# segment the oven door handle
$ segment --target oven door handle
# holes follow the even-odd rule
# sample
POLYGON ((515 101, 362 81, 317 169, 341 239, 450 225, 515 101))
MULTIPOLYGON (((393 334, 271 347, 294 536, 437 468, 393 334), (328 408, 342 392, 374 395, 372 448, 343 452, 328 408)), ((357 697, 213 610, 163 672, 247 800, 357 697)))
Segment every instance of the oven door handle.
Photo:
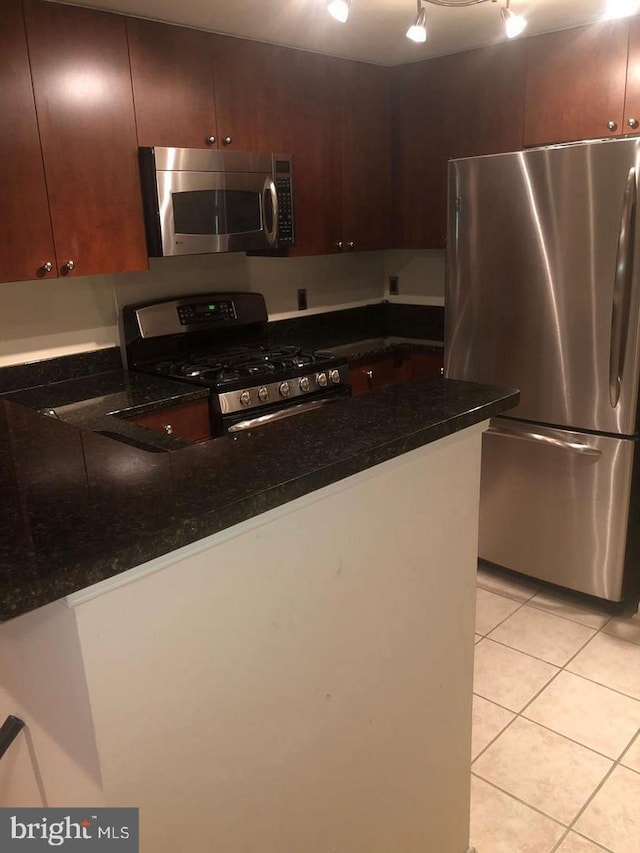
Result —
POLYGON ((266 230, 266 214, 263 218, 265 226, 265 231, 268 243, 270 247, 275 247, 278 233, 279 207, 277 192, 274 179, 270 176, 266 178, 263 190, 263 205, 265 215, 267 200, 270 197, 272 208, 272 226, 270 230, 266 230))
POLYGON ((317 409, 326 404, 335 402, 343 397, 341 396, 327 397, 322 399, 296 405, 274 412, 239 422, 229 427, 227 431, 230 433, 238 432, 258 427, 272 422, 317 409))

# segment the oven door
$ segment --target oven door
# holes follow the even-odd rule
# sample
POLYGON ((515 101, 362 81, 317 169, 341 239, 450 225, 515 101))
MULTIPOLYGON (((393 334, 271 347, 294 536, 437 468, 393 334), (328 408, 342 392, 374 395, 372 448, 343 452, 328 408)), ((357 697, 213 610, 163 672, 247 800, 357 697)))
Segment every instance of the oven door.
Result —
POLYGON ((162 250, 164 256, 263 249, 274 248, 277 239, 278 202, 275 184, 271 174, 244 172, 168 171, 156 171, 162 250))
POLYGON ((316 410, 350 395, 349 387, 337 387, 320 394, 307 397, 298 397, 285 403, 281 401, 249 411, 238 412, 224 415, 214 409, 213 419, 216 436, 226 433, 235 434, 245 432, 286 418, 316 410))

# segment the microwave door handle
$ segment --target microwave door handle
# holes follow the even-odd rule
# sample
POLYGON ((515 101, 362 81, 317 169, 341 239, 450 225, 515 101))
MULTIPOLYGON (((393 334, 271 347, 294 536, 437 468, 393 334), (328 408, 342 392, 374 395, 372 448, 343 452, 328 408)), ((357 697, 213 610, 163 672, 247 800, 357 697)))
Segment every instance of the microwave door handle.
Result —
POLYGON ((609 381, 609 395, 612 408, 616 408, 620 397, 623 367, 628 334, 630 303, 630 294, 634 256, 636 208, 637 200, 637 184, 636 167, 631 167, 627 175, 619 232, 612 304, 610 348, 609 381))
POLYGON ((268 196, 270 196, 272 208, 272 225, 271 230, 267 231, 266 233, 269 246, 274 247, 277 241, 279 214, 279 207, 276 186, 271 176, 266 178, 263 191, 263 205, 266 210, 266 201, 268 196))

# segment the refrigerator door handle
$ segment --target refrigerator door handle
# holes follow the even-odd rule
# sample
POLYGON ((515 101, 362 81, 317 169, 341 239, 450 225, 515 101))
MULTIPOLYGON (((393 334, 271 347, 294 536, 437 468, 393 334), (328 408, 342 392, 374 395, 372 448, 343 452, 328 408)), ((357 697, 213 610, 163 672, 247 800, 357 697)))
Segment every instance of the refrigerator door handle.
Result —
POLYGON ((504 429, 494 426, 490 426, 485 432, 502 437, 534 442, 538 444, 545 445, 578 454, 582 456, 600 457, 602 453, 599 449, 580 442, 569 441, 557 438, 527 430, 514 430, 504 429))
POLYGON ((624 195, 618 242, 612 304, 610 348, 609 381, 609 395, 611 407, 615 409, 619 402, 628 330, 632 270, 634 259, 635 226, 637 195, 637 181, 636 168, 631 166, 627 178, 624 195))

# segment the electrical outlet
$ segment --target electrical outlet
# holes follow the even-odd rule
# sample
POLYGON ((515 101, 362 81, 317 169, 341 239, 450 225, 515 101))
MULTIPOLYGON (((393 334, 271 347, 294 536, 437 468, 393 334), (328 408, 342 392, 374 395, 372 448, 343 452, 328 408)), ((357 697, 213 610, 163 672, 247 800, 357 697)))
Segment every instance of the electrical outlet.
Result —
POLYGON ((298 289, 297 293, 298 303, 298 310, 306 310, 308 306, 307 305, 307 292, 306 288, 301 288, 303 289, 298 289))
POLYGON ((389 276, 388 283, 389 281, 389 295, 398 295, 399 291, 399 276, 389 276))

